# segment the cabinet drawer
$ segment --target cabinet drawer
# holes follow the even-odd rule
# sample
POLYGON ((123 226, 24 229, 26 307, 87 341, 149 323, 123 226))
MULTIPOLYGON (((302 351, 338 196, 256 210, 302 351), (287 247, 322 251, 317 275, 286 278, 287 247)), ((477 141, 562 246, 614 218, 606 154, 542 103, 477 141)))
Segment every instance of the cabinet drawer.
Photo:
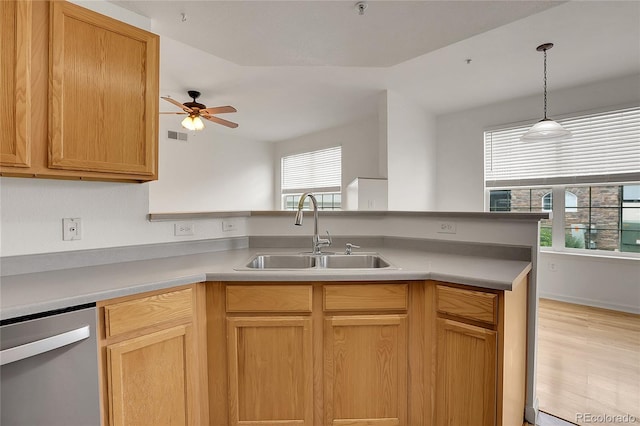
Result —
POLYGON ((311 312, 312 306, 312 285, 229 285, 226 289, 226 308, 227 312, 311 312))
POLYGON ((324 311, 363 310, 406 310, 408 302, 407 299, 408 289, 407 284, 351 284, 329 285, 324 286, 324 311))
POLYGON ((497 324, 497 294, 496 294, 439 285, 437 287, 437 307, 439 312, 491 324, 497 324))
POLYGON ((104 306, 105 334, 109 337, 169 321, 191 318, 193 313, 192 300, 192 289, 187 289, 154 295, 104 306))

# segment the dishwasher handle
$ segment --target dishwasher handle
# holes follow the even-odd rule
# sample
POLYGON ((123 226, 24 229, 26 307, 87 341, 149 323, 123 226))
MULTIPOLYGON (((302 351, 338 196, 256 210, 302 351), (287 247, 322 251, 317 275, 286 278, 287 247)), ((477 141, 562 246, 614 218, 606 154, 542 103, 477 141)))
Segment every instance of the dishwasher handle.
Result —
POLYGON ((18 346, 0 351, 0 366, 15 362, 47 352, 63 347, 90 337, 90 326, 86 325, 77 329, 39 340, 18 346))

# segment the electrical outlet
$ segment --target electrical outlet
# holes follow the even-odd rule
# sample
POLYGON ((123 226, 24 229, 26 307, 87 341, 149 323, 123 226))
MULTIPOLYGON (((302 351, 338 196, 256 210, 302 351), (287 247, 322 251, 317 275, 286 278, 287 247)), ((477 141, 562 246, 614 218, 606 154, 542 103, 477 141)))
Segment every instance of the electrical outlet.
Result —
POLYGON ((549 270, 552 272, 557 272, 558 268, 557 269, 557 264, 555 263, 550 262, 548 265, 549 270))
POLYGON ((178 223, 174 224, 174 235, 177 236, 189 236, 194 235, 194 227, 193 223, 178 223))
POLYGON ((223 232, 225 232, 236 231, 237 229, 237 223, 236 223, 232 221, 222 221, 222 228, 223 232))
POLYGON ((81 240, 81 218, 62 218, 63 228, 63 240, 66 241, 77 240, 81 240))
POLYGON ((437 233, 456 234, 457 230, 457 227, 455 222, 440 222, 437 229, 437 233))

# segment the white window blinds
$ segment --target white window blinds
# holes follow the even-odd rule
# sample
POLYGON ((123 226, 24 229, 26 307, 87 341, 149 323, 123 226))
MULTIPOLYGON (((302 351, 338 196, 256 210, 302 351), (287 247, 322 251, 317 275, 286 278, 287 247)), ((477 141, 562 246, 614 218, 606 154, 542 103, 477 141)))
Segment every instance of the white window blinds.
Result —
POLYGON ((341 146, 288 156, 282 158, 282 193, 301 193, 309 191, 322 192, 341 192, 341 146))
POLYGON ((527 186, 536 185, 623 182, 640 181, 640 106, 607 112, 580 116, 557 121, 573 133, 571 138, 560 141, 523 142, 519 139, 531 126, 521 126, 485 132, 485 182, 487 187, 527 186))

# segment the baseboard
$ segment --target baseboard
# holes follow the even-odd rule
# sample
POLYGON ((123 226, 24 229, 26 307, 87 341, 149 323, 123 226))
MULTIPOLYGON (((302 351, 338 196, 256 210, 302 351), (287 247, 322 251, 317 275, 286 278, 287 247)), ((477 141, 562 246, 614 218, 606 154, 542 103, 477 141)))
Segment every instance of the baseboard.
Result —
POLYGON ((625 312, 635 314, 640 314, 640 306, 617 304, 603 301, 564 295, 562 295, 544 292, 539 292, 539 298, 550 299, 570 303, 589 306, 611 310, 625 312))

